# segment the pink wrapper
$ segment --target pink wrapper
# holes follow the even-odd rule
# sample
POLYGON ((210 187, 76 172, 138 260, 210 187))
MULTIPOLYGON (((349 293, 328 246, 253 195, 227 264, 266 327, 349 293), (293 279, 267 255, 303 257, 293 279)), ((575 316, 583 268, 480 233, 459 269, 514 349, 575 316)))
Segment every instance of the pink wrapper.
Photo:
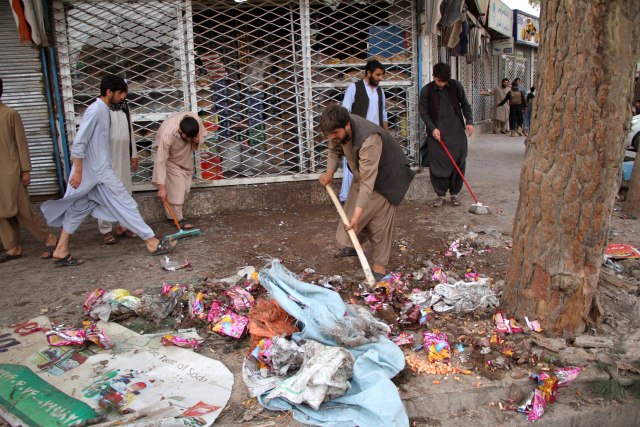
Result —
POLYGON ((432 280, 438 283, 447 283, 448 279, 446 274, 444 272, 441 267, 434 267, 432 271, 432 280))
POLYGON ((103 296, 106 291, 104 289, 98 288, 97 289, 90 293, 86 298, 83 304, 83 308, 86 313, 89 313, 93 307, 96 302, 103 296))
POLYGON ((224 292, 232 301, 234 310, 238 311, 250 308, 255 305, 255 301, 253 296, 247 291, 239 286, 233 288, 224 292))
POLYGON ((209 312, 207 316, 207 321, 211 323, 217 322, 220 318, 230 310, 226 305, 219 301, 213 301, 209 312))
POLYGON ((177 285, 163 284, 161 291, 161 295, 169 297, 174 296, 172 295, 179 291, 182 295, 186 290, 186 286, 184 285, 177 285))
POLYGON ((197 294, 193 295, 189 298, 189 311, 192 318, 198 317, 203 319, 205 310, 203 300, 204 300, 204 296, 202 292, 198 292, 197 294))
POLYGON ((392 342, 399 346, 412 344, 414 340, 413 336, 410 334, 405 332, 401 332, 398 336, 392 338, 392 342))
POLYGON ((172 345, 184 348, 192 348, 196 351, 200 349, 200 345, 196 338, 192 338, 188 339, 179 337, 171 334, 167 334, 162 337, 162 345, 167 346, 172 345))
POLYGON ((429 362, 441 361, 449 364, 451 352, 447 337, 444 333, 436 333, 425 331, 423 333, 424 341, 424 345, 428 352, 428 358, 429 362))
POLYGON ((480 273, 479 275, 474 269, 470 268, 466 270, 465 275, 465 279, 468 281, 477 282, 480 277, 480 273))
POLYGON ((103 349, 109 349, 113 347, 113 345, 102 330, 98 330, 96 325, 92 323, 86 322, 83 328, 64 328, 55 330, 47 331, 46 335, 48 343, 52 346, 64 346, 81 345, 87 342, 92 342, 103 349))
POLYGON ((229 336, 238 339, 242 336, 246 327, 250 320, 246 317, 238 315, 230 310, 229 312, 221 317, 220 319, 212 328, 213 331, 223 335, 229 336))
POLYGON ((271 348, 273 345, 272 339, 261 339, 251 353, 254 358, 260 362, 267 365, 271 365, 271 348))
POLYGON ((558 385, 566 385, 576 379, 578 375, 581 371, 581 367, 567 367, 565 368, 559 368, 555 370, 555 374, 558 379, 558 385))

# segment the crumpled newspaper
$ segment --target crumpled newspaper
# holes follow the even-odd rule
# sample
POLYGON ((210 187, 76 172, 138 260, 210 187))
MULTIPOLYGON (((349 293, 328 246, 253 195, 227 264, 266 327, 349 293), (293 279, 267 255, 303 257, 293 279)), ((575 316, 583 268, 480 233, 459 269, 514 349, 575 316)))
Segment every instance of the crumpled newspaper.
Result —
POLYGON ((496 307, 499 303, 498 299, 488 285, 489 279, 483 278, 476 282, 468 282, 460 281, 453 284, 438 284, 431 292, 431 298, 429 304, 435 312, 444 312, 465 313, 473 311, 479 308, 496 307))
POLYGON ((298 404, 305 403, 317 411, 321 403, 342 396, 350 387, 349 379, 352 375, 355 358, 350 352, 341 347, 327 346, 316 341, 308 340, 305 344, 305 355, 303 365, 296 374, 284 380, 273 389, 264 399, 266 403, 272 399, 282 397, 292 403, 298 404))

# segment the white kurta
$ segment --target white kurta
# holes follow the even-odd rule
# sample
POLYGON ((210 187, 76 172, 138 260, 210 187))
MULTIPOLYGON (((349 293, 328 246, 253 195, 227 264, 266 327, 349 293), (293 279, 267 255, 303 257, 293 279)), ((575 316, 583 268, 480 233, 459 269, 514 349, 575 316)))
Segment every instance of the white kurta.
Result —
POLYGON ((132 184, 131 169, 131 159, 137 157, 137 150, 132 126, 127 119, 125 111, 120 110, 116 111, 110 110, 110 116, 111 122, 109 140, 112 164, 113 170, 121 179, 125 187, 131 193, 132 184))
MULTIPOLYGON (((67 186, 64 198, 46 202, 40 207, 48 224, 55 227, 61 227, 72 235, 89 213, 96 218, 108 221, 116 221, 145 240, 152 238, 154 233, 141 217, 135 202, 113 169, 109 142, 110 122, 110 108, 99 98, 87 108, 71 149, 71 159, 83 159, 82 182, 77 189, 67 186)), ((71 170, 72 175, 76 169, 74 165, 71 170)))
POLYGON ((506 95, 510 91, 510 87, 504 88, 500 85, 492 90, 494 106, 493 116, 493 120, 497 120, 503 122, 508 121, 509 115, 509 107, 508 103, 501 106, 498 106, 499 103, 503 101, 506 95))

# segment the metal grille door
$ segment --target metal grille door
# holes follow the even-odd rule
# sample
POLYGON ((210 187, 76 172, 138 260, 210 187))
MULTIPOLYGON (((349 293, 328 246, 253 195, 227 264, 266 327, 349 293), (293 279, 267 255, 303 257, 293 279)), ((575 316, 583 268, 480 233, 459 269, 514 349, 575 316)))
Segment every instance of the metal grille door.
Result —
POLYGON ((184 12, 181 2, 166 1, 144 2, 74 2, 66 0, 54 2, 55 29, 68 139, 72 142, 83 113, 99 94, 100 79, 107 74, 117 74, 127 79, 129 86, 128 100, 131 112, 140 166, 133 176, 134 187, 149 190, 153 163, 152 143, 157 129, 162 121, 174 112, 192 109, 189 97, 186 63, 184 26, 182 17, 184 12))
POLYGON ((415 14, 412 1, 353 2, 313 2, 309 4, 310 49, 309 53, 311 66, 313 120, 307 124, 307 133, 314 142, 314 150, 310 166, 317 171, 322 170, 326 161, 325 139, 316 126, 322 109, 328 102, 341 102, 348 84, 364 78, 364 68, 367 60, 378 59, 387 69, 380 85, 385 93, 389 129, 411 159, 415 159, 417 145, 419 141, 419 118, 417 108, 418 88, 417 63, 415 31, 415 14))
POLYGON ((415 14, 411 0, 371 1, 365 5, 351 1, 267 1, 234 2, 230 0, 114 2, 56 0, 54 7, 58 51, 69 138, 73 137, 81 114, 97 95, 100 78, 108 72, 125 76, 129 81, 131 106, 141 167, 134 177, 134 189, 149 189, 153 160, 152 143, 160 123, 171 113, 188 110, 198 112, 209 131, 206 143, 195 155, 194 186, 204 186, 289 180, 323 171, 326 159, 326 140, 317 130, 320 110, 329 101, 340 101, 348 82, 362 77, 365 62, 375 56, 389 68, 382 86, 386 94, 390 128, 412 158, 418 141, 417 82, 415 14))
POLYGON ((304 119, 304 96, 303 65, 301 48, 300 5, 293 2, 249 2, 232 6, 227 1, 193 2, 193 19, 194 60, 197 106, 210 130, 208 150, 201 154, 202 178, 212 180, 235 178, 270 177, 308 172, 304 159, 306 147, 300 124, 304 119))

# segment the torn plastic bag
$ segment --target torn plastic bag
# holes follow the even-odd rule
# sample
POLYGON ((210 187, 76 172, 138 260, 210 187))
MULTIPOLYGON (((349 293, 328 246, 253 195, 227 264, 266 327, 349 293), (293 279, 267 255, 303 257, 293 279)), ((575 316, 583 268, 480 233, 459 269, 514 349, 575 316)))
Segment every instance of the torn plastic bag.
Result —
POLYGON ((499 303, 498 299, 488 285, 488 279, 481 279, 477 282, 469 282, 459 281, 452 285, 448 284, 440 284, 436 285, 432 292, 429 305, 437 312, 446 312, 451 311, 455 313, 465 313, 473 311, 479 308, 496 307, 499 303))
POLYGON ((281 397, 292 403, 300 404, 305 403, 317 410, 322 402, 342 396, 350 387, 349 380, 351 378, 355 357, 342 347, 327 346, 309 339, 305 344, 305 355, 303 364, 296 374, 284 380, 263 399, 267 403, 272 399, 281 397))
MULTIPOLYGON (((321 404, 317 410, 305 405, 296 405, 282 398, 271 399, 268 403, 264 401, 263 396, 259 397, 260 403, 268 410, 291 410, 295 419, 303 423, 315 425, 350 426, 358 425, 365 426, 409 426, 409 420, 395 385, 389 380, 404 368, 404 356, 399 347, 382 335, 373 338, 363 331, 359 331, 355 333, 370 340, 365 344, 347 349, 355 358, 350 389, 342 396, 321 404)), ((336 336, 353 332, 343 328, 347 321, 354 328, 362 327, 362 321, 355 318, 354 309, 343 302, 338 293, 325 288, 304 283, 299 280, 275 259, 270 265, 260 271, 260 281, 282 308, 304 325, 302 332, 294 334, 294 339, 298 337, 332 346, 337 346, 336 336)))

